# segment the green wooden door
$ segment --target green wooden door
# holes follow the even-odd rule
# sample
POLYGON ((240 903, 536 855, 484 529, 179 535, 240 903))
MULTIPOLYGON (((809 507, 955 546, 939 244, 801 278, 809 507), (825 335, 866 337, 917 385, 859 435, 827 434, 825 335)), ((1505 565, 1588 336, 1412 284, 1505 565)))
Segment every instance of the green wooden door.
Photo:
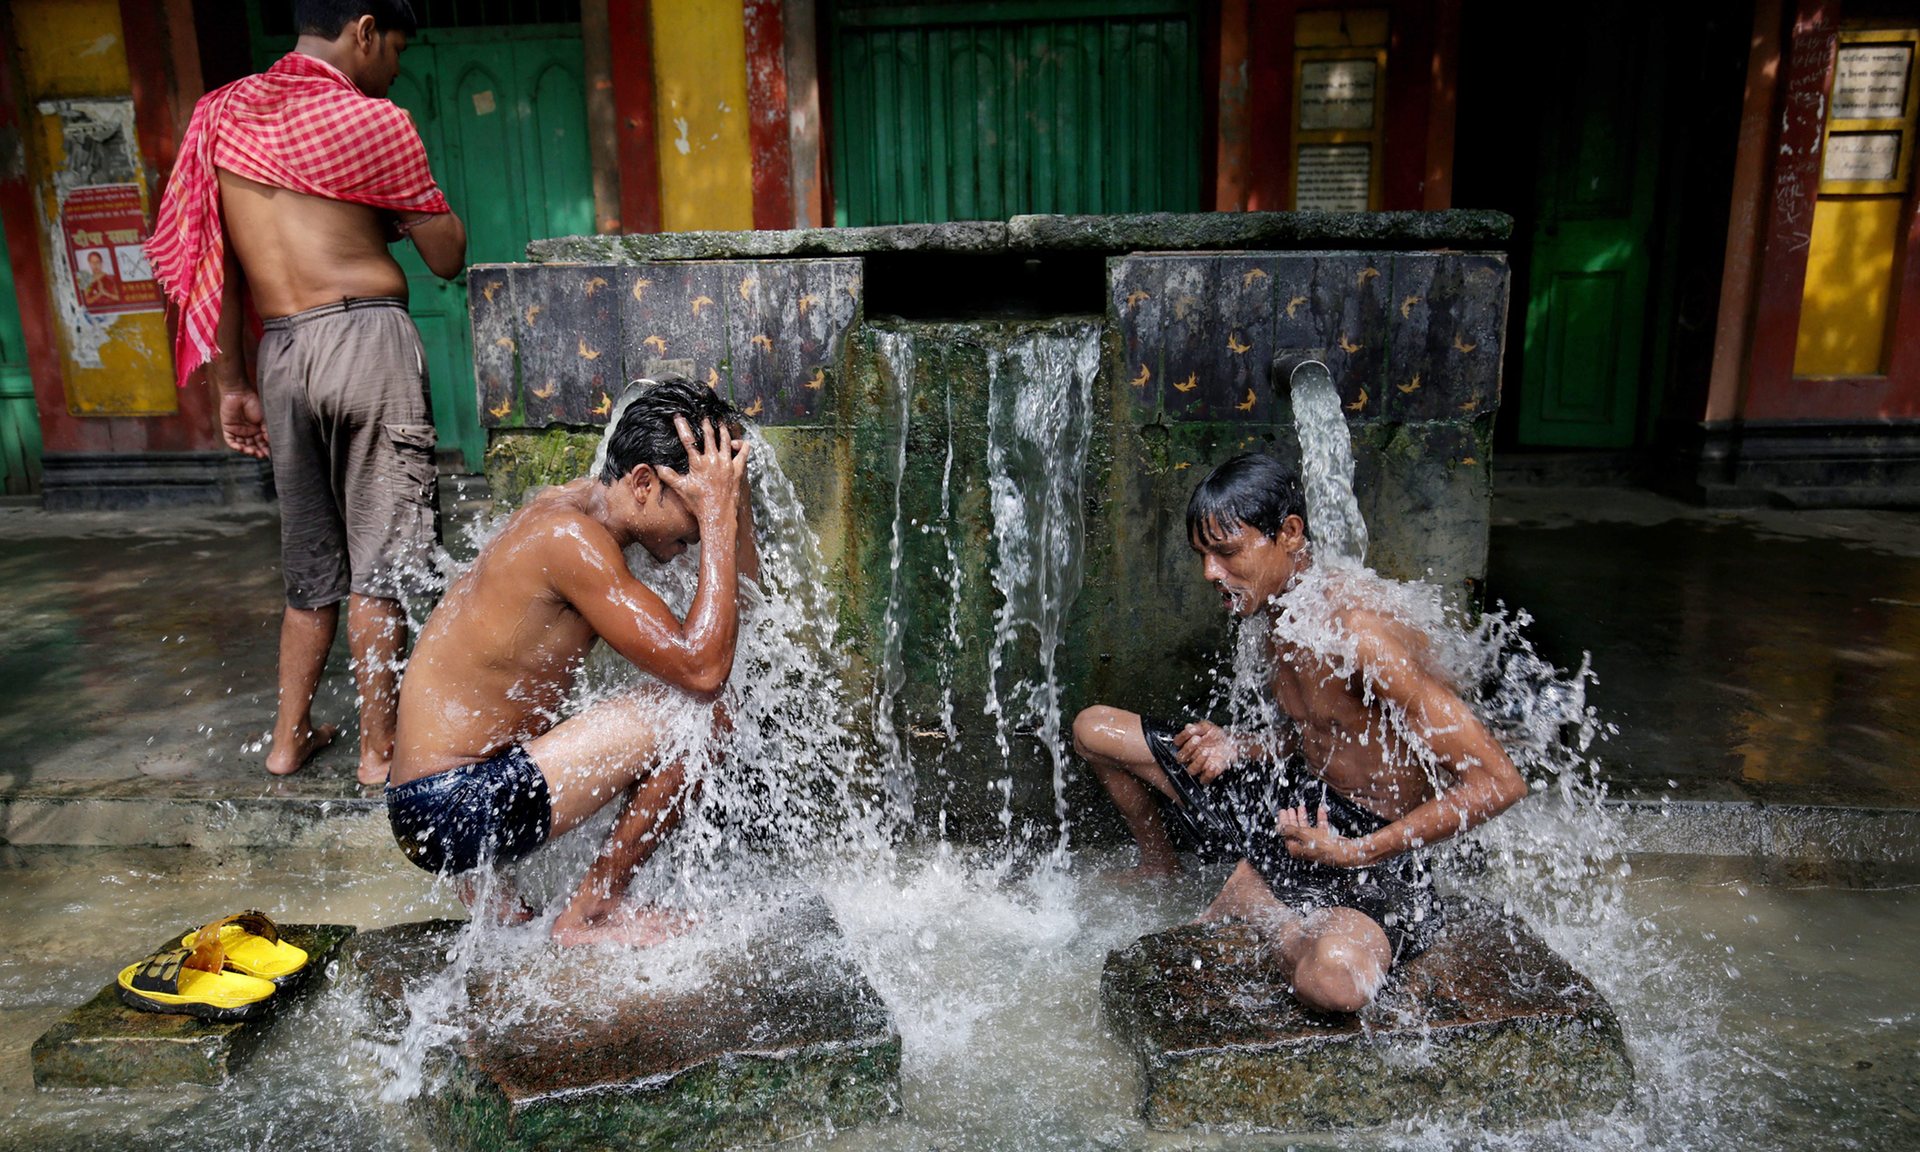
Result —
POLYGON ((38 492, 41 454, 40 432, 9 254, 4 234, 0 231, 0 490, 11 496, 38 492))
MULTIPOLYGON (((414 117, 436 177, 468 229, 468 262, 518 262, 532 239, 593 231, 592 172, 586 130, 583 51, 578 25, 537 24, 499 27, 423 28, 402 57, 401 74, 388 96, 414 117)), ((426 348, 436 424, 442 449, 459 449, 468 469, 480 469, 486 442, 479 420, 465 274, 446 282, 431 274, 409 243, 393 249, 408 277, 410 310, 426 348)), ((255 36, 256 65, 264 68, 293 45, 290 38, 255 36)))
POLYGON ((1648 90, 1661 74, 1659 22, 1645 12, 1603 5, 1580 8, 1578 34, 1543 39, 1563 46, 1556 73, 1541 82, 1552 103, 1543 118, 1535 223, 1530 240, 1530 269, 1518 435, 1523 446, 1617 448, 1633 445, 1644 383, 1650 273, 1661 132, 1660 109, 1648 90))
POLYGON ((1119 3, 1048 0, 1017 3, 877 3, 872 0, 843 0, 833 9, 833 69, 835 223, 853 225, 1005 218, 1021 213, 1108 213, 1199 209, 1200 116, 1196 23, 1190 0, 1137 0, 1119 3))

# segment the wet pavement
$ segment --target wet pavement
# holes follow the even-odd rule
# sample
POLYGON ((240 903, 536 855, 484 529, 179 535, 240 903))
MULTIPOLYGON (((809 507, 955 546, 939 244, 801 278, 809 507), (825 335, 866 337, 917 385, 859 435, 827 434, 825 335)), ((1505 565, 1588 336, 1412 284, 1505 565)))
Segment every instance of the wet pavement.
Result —
MULTIPOLYGON (((1632 489, 1518 489, 1496 497, 1488 599, 1525 608, 1536 620, 1529 632, 1545 655, 1569 666, 1589 652, 1599 680, 1589 698, 1620 731, 1601 749, 1606 774, 1618 796, 1920 810, 1920 513, 1703 510, 1632 489)), ((353 780, 355 699, 342 642, 337 643, 315 715, 343 727, 342 739, 296 776, 272 779, 260 765, 274 702, 274 666, 281 595, 272 509, 66 514, 0 507, 0 748, 0 801, 75 799, 331 802, 370 811, 376 799, 353 780)), ((457 553, 478 503, 470 499, 447 533, 457 553)))
POLYGON ((1856 807, 1920 808, 1920 513, 1884 511, 1707 510, 1634 489, 1538 489, 1511 490, 1496 497, 1487 597, 1532 614, 1530 634, 1543 655, 1567 667, 1589 652, 1598 681, 1588 698, 1619 731, 1600 748, 1606 776, 1618 796, 1856 807))

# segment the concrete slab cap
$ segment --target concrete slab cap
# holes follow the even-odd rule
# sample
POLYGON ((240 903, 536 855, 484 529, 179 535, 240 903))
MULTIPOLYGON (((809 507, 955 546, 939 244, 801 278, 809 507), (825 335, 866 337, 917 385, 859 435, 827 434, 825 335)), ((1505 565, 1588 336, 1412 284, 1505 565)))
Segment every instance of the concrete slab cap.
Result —
POLYGON ((1450 913, 1450 928, 1429 951, 1400 968, 1376 1004, 1354 1018, 1321 1016, 1302 1010, 1279 975, 1271 945, 1246 924, 1190 925, 1148 936, 1108 955, 1101 996, 1107 1017, 1142 1061, 1144 1117, 1153 1128, 1230 1127, 1293 1132, 1377 1127, 1415 1116, 1442 1116, 1495 1125, 1532 1121, 1609 1107, 1629 1094, 1633 1074, 1618 1021, 1595 987, 1516 920, 1479 905, 1460 904, 1450 913))
MULTIPOLYGON (((120 1002, 114 983, 51 1027, 31 1047, 33 1080, 40 1089, 162 1088, 181 1083, 220 1085, 253 1053, 278 1018, 278 1008, 291 999, 304 996, 326 981, 326 970, 342 944, 356 931, 351 925, 281 924, 283 939, 309 952, 305 978, 278 990, 270 1002, 276 1007, 261 1018, 240 1023, 215 1023, 188 1016, 137 1010, 120 1002)), ((178 946, 181 937, 199 926, 186 926, 143 953, 126 957, 129 963, 155 951, 178 946)))

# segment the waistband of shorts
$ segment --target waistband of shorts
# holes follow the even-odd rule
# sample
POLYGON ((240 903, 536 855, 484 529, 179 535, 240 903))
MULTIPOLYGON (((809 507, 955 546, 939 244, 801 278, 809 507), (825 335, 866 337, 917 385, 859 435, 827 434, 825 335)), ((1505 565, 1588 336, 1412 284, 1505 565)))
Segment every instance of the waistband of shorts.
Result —
POLYGON ((405 299, 392 296, 348 297, 336 302, 301 311, 294 314, 263 320, 263 329, 271 331, 286 330, 315 319, 355 310, 395 308, 406 312, 408 305, 405 299))

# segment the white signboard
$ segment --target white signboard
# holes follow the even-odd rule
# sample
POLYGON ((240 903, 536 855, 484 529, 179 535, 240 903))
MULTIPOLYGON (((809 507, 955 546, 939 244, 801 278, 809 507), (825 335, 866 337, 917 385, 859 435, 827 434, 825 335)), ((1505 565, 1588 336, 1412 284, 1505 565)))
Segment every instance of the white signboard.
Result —
POLYGON ((1841 133, 1830 135, 1826 144, 1822 177, 1826 181, 1889 181, 1897 179, 1901 137, 1900 132, 1878 132, 1874 133, 1841 133))
POLYGON ((1299 125, 1302 130, 1366 129, 1372 126, 1375 112, 1377 76, 1376 62, 1370 59, 1309 60, 1302 65, 1299 125))
POLYGON ((1367 144, 1332 144, 1328 145, 1301 145, 1298 150, 1295 195, 1295 209, 1302 210, 1363 212, 1368 210, 1371 179, 1372 148, 1367 144))
POLYGON ((1905 114, 1912 57, 1911 45, 1864 44, 1856 46, 1842 46, 1838 52, 1832 96, 1831 119, 1901 119, 1905 114))

